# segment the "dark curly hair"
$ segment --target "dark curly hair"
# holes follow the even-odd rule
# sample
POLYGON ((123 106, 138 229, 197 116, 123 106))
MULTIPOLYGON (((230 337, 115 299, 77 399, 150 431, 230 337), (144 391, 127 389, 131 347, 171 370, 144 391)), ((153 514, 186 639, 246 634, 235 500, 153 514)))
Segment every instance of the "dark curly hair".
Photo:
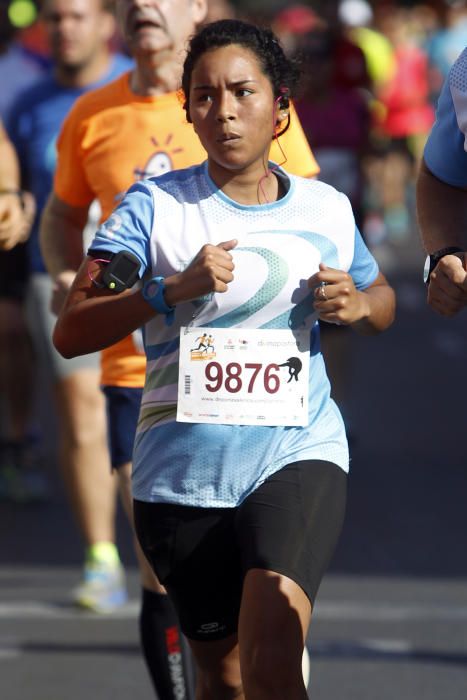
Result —
MULTIPOLYGON (((294 96, 297 87, 300 74, 297 63, 286 56, 277 38, 270 29, 262 28, 247 22, 235 19, 226 19, 213 22, 206 25, 191 38, 183 67, 182 88, 184 99, 184 107, 188 121, 191 121, 189 111, 189 96, 192 73, 198 59, 209 50, 231 45, 236 45, 249 49, 257 58, 263 72, 270 80, 275 98, 284 97, 284 107, 288 105, 288 98, 294 96)), ((290 121, 290 116, 286 125, 280 133, 284 133, 287 129, 290 121)))

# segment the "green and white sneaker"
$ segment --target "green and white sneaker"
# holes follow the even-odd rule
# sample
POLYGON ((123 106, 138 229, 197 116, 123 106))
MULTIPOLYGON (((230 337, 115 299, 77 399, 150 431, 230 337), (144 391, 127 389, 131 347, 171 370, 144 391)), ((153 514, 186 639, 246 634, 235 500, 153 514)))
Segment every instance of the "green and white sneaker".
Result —
POLYGON ((72 592, 72 597, 74 604, 83 609, 102 614, 111 613, 127 602, 128 598, 123 567, 120 562, 116 548, 112 543, 99 543, 89 548, 85 562, 83 581, 72 592))

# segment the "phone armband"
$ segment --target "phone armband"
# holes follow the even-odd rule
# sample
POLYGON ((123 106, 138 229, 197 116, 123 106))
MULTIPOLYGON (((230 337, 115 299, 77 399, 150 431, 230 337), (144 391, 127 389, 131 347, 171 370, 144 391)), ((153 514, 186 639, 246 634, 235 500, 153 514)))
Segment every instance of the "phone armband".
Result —
POLYGON ((104 286, 113 291, 118 293, 131 288, 139 278, 139 272, 141 265, 137 257, 131 253, 126 251, 120 251, 113 256, 109 263, 105 267, 102 273, 102 281, 104 286))

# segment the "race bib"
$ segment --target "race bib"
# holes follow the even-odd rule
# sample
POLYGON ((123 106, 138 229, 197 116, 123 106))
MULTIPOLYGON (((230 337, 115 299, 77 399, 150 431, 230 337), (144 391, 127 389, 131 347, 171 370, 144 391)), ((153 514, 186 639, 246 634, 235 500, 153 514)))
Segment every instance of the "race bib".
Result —
POLYGON ((284 426, 305 426, 308 422, 308 396, 310 331, 230 329, 181 327, 177 421, 184 422, 242 425, 284 426))

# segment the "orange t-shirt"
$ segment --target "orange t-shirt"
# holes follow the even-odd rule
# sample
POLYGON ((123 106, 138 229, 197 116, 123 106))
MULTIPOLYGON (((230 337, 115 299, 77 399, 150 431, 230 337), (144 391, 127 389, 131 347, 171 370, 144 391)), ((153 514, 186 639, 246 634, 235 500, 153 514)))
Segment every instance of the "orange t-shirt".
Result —
MULTIPOLYGON (((58 158, 54 184, 55 194, 69 206, 83 207, 89 205, 94 199, 98 199, 102 212, 102 220, 107 219, 130 186, 139 179, 194 165, 206 160, 206 153, 192 127, 187 121, 178 94, 174 92, 154 97, 141 97, 130 91, 128 72, 114 81, 79 98, 65 120, 58 141, 58 158)), ((102 384, 129 387, 143 387, 145 378, 145 357, 134 334, 102 351, 102 384)), ((292 106, 291 126, 280 139, 280 145, 287 158, 284 168, 294 174, 310 178, 320 172, 292 106)), ((270 155, 271 160, 281 163, 285 158, 274 141, 270 155)))

